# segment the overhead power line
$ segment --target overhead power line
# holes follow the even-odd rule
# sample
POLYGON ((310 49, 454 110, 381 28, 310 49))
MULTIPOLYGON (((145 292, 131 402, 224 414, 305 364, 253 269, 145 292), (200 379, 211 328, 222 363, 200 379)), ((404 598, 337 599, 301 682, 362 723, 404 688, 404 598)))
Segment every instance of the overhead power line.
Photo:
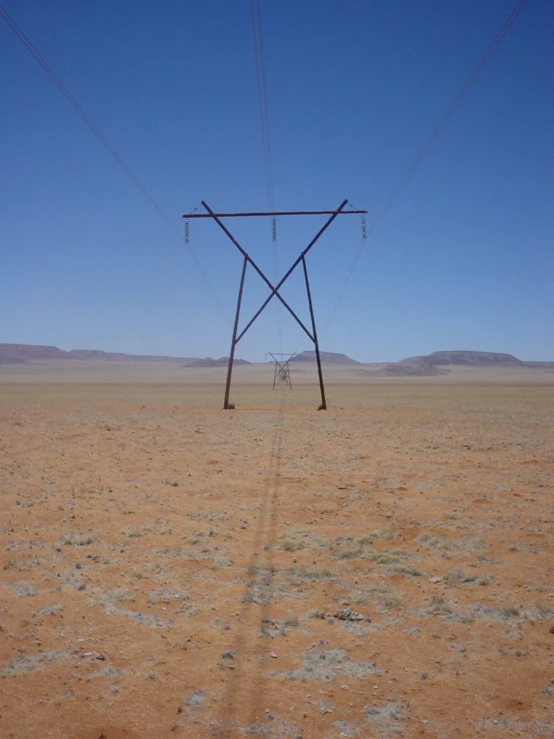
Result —
MULTIPOLYGON (((250 6, 256 74, 261 126, 262 144, 268 203, 270 211, 275 214, 275 209, 271 146, 265 65, 265 58, 260 0, 250 0, 250 6)), ((274 281, 277 282, 279 278, 279 258, 277 246, 276 219, 274 215, 272 227, 274 281)), ((275 305, 279 349, 282 350, 282 335, 280 305, 275 305)))
MULTIPOLYGON (((172 231, 182 239, 182 233, 176 224, 150 192, 85 110, 58 75, 54 71, 24 32, 4 7, 0 3, 0 16, 25 47, 85 123, 131 181, 159 214, 172 231)), ((195 254, 187 244, 187 249, 213 298, 214 298, 223 314, 228 320, 228 315, 195 254)))
MULTIPOLYGON (((446 127, 454 115, 459 106, 495 52, 526 4, 528 0, 518 0, 515 6, 483 55, 460 89, 450 105, 413 161, 376 215, 372 218, 367 227, 367 236, 371 235, 385 217, 392 206, 398 198, 446 127)), ((337 312, 356 269, 364 247, 364 241, 362 240, 355 254, 352 266, 340 291, 330 319, 324 333, 326 333, 329 327, 336 317, 337 312)))
POLYGON ((260 0, 250 0, 250 8, 253 38, 254 54, 256 70, 258 101, 260 112, 262 143, 268 201, 270 211, 274 212, 274 197, 272 163, 269 120, 265 66, 265 58, 260 0))

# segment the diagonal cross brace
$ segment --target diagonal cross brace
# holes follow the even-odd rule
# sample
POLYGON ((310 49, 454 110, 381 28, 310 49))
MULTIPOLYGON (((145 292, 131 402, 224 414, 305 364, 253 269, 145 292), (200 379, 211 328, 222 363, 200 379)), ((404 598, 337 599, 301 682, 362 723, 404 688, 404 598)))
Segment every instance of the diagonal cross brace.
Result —
POLYGON ((274 297, 277 297, 312 341, 315 343, 315 338, 297 315, 284 299, 279 292, 280 289, 298 266, 300 265, 307 254, 347 204, 348 200, 344 200, 337 209, 330 217, 284 275, 276 286, 274 286, 254 261, 243 248, 205 201, 201 201, 203 206, 212 217, 243 256, 252 266, 272 291, 258 310, 236 338, 236 344, 242 338, 274 297))
MULTIPOLYGON (((323 226, 281 279, 275 288, 272 288, 272 292, 260 307, 253 317, 238 336, 237 341, 241 339, 259 316, 267 306, 275 295, 282 300, 281 296, 278 292, 283 285, 302 261, 317 241, 347 204, 347 200, 344 200, 338 208, 323 226)), ((307 330, 306 332, 315 344, 315 338, 307 330)))
MULTIPOLYGON (((201 201, 207 213, 203 214, 185 214, 183 218, 194 217, 212 218, 241 254, 243 258, 243 264, 238 295, 228 368, 224 404, 224 409, 231 409, 235 406, 229 402, 230 389, 235 350, 238 343, 273 298, 277 297, 314 344, 321 396, 320 411, 327 408, 316 324, 307 269, 306 255, 339 214, 346 215, 356 213, 366 214, 368 211, 344 211, 348 201, 344 200, 335 211, 297 211, 273 213, 239 213, 231 214, 214 212, 205 201, 201 201), (271 282, 260 268, 221 221, 223 217, 239 216, 292 215, 315 215, 318 214, 330 214, 329 218, 275 286, 271 282), (270 294, 240 333, 238 329, 246 271, 249 263, 258 274, 270 290, 270 294), (281 288, 294 271, 300 264, 302 265, 311 323, 311 332, 279 292, 281 288)), ((284 364, 278 363, 277 367, 281 370, 288 369, 288 361, 284 364)))
MULTIPOLYGON (((312 334, 307 328, 295 312, 278 292, 284 281, 282 279, 279 285, 275 287, 255 262, 239 243, 218 217, 203 200, 202 204, 231 241, 243 256, 245 260, 249 263, 264 281, 271 291, 270 296, 259 311, 235 340, 235 344, 239 341, 263 310, 272 297, 276 296, 290 313, 313 343, 314 339, 312 334)), ((286 277, 288 277, 292 271, 291 269, 286 277)))

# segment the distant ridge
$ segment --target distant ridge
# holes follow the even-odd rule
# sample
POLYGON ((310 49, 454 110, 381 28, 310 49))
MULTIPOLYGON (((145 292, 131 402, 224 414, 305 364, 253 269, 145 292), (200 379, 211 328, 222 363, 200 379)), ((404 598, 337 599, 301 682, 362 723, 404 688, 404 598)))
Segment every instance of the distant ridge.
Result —
POLYGON ((122 353, 105 352, 101 350, 84 350, 71 350, 65 353, 68 359, 96 360, 117 361, 148 362, 187 362, 194 360, 191 358, 166 356, 162 355, 133 355, 122 353))
MULTIPOLYGON (((450 367, 502 368, 546 370, 554 370, 554 362, 542 361, 523 361, 511 354, 463 350, 437 351, 427 355, 408 357, 397 362, 380 364, 379 368, 369 369, 370 365, 361 363, 342 353, 320 352, 323 364, 348 365, 358 366, 363 374, 374 376, 426 376, 447 374, 450 367)), ((91 361, 102 361, 116 363, 178 363, 183 367, 205 368, 227 366, 228 357, 214 358, 178 357, 162 355, 137 355, 96 350, 80 349, 66 351, 54 346, 16 344, 0 343, 0 365, 22 365, 31 362, 45 362, 58 360, 91 361)), ((316 359, 315 350, 305 350, 290 360, 295 363, 315 363, 316 359)), ((236 365, 248 365, 253 363, 243 359, 234 359, 236 365)))
MULTIPOLYGON (((320 352, 320 355, 322 363, 347 364, 358 364, 360 363, 342 353, 324 352, 320 352)), ((290 361, 293 362, 316 362, 316 355, 315 351, 303 351, 293 357, 290 361)))
POLYGON ((54 360, 96 360, 126 362, 176 362, 187 363, 195 360, 191 358, 149 355, 133 355, 122 353, 114 353, 97 350, 86 350, 82 349, 67 351, 51 346, 16 344, 0 344, 0 364, 22 364, 33 361, 54 360))
POLYGON ((22 364, 32 360, 40 360, 63 359, 68 354, 56 347, 50 346, 38 346, 14 344, 0 344, 0 364, 22 364))
MULTIPOLYGON (((123 353, 106 352, 101 350, 92 350, 80 349, 65 351, 53 346, 30 345, 20 344, 0 344, 0 365, 20 365, 35 361, 62 360, 121 362, 135 363, 140 362, 163 363, 179 363, 184 367, 212 367, 227 366, 229 358, 223 357, 219 359, 206 358, 176 357, 161 355, 135 355, 123 353)), ((236 365, 251 364, 247 360, 234 359, 236 365)))
POLYGON ((397 362, 385 364, 374 369, 362 370, 363 375, 375 377, 430 377, 450 374, 450 368, 461 367, 471 367, 485 369, 517 369, 554 370, 554 362, 525 362, 511 354, 462 350, 454 350, 450 351, 438 351, 430 354, 405 358, 397 362))
POLYGON ((411 365, 424 363, 439 366, 455 365, 474 366, 523 366, 526 364, 511 354, 461 350, 456 350, 454 351, 437 351, 427 355, 412 357, 401 360, 400 364, 404 364, 411 365))
POLYGON ((411 364, 404 364, 400 363, 390 363, 376 370, 366 373, 374 376, 389 377, 415 377, 436 376, 448 374, 448 370, 442 369, 430 363, 422 362, 411 364))
MULTIPOLYGON (((203 358, 194 359, 183 365, 184 367, 197 368, 205 367, 203 368, 228 366, 229 361, 229 357, 222 357, 218 359, 208 358, 201 359, 203 358)), ((234 365, 243 365, 252 364, 248 360, 234 358, 234 365)))
MULTIPOLYGON (((416 373, 412 370, 419 369, 419 374, 424 374, 427 369, 427 374, 437 374, 436 370, 441 367, 456 366, 491 368, 507 368, 554 369, 554 362, 524 361, 511 354, 490 352, 460 350, 440 351, 425 355, 406 358, 395 364, 408 370, 410 375, 416 373)), ((446 372, 443 368, 442 373, 446 372)))

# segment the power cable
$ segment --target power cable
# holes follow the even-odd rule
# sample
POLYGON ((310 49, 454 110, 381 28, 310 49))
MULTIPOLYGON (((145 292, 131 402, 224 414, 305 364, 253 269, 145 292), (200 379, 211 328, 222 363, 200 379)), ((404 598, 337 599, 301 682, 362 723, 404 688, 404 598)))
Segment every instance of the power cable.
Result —
MULTIPOLYGON (((138 189, 163 219, 170 229, 176 233, 182 241, 183 236, 179 228, 126 162, 67 87, 4 7, 0 3, 0 16, 37 62, 96 137, 117 163, 124 173, 138 189)), ((193 250, 185 243, 186 247, 205 283, 209 291, 227 320, 230 319, 193 250)))
MULTIPOLYGON (((261 126, 262 144, 268 203, 270 212, 275 213, 275 208, 269 117, 267 97, 266 71, 262 19, 260 0, 250 0, 250 10, 252 29, 254 53, 261 126)), ((279 262, 277 245, 276 224, 274 216, 272 226, 273 256, 274 279, 276 283, 279 278, 279 262)), ((278 343, 279 351, 282 351, 281 308, 277 303, 275 306, 278 336, 278 343)))
POLYGON ((460 89, 450 105, 413 161, 389 196, 382 207, 372 219, 367 227, 366 234, 362 240, 355 254, 352 266, 341 289, 323 335, 325 335, 335 319, 340 305, 358 265, 359 260, 363 251, 365 238, 373 233, 398 198, 453 116, 462 101, 506 35, 526 4, 528 0, 519 0, 479 61, 460 89))
POLYGON ((267 101, 267 91, 265 65, 265 58, 260 0, 250 0, 250 6, 257 85, 261 125, 262 141, 268 201, 270 211, 275 212, 272 164, 268 106, 267 101))

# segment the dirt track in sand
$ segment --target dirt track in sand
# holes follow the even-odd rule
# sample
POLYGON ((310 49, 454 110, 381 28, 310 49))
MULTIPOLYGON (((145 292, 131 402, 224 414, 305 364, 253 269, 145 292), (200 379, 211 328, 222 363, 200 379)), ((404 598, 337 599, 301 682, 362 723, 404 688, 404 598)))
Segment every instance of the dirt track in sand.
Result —
POLYGON ((317 388, 303 384, 286 396, 284 413, 267 385, 236 387, 239 411, 222 412, 220 384, 52 382, 10 382, 0 383, 0 472, 2 512, 0 530, 0 737, 94 739, 185 737, 469 737, 554 736, 554 589, 553 584, 554 384, 473 384, 430 382, 329 385, 330 411, 317 413, 317 388))

